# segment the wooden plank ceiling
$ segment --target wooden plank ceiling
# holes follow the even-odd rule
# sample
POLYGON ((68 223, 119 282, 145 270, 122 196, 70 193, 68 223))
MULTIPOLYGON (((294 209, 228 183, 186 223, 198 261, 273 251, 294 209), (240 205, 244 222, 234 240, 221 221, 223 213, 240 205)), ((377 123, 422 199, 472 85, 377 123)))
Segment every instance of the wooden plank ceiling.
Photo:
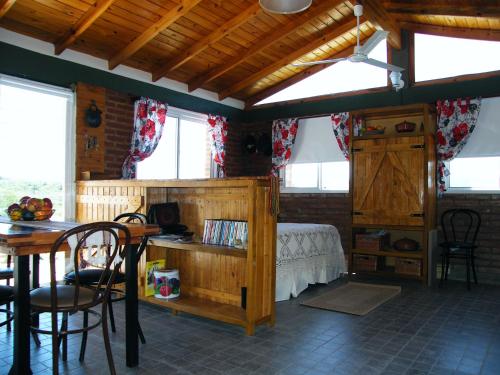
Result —
MULTIPOLYGON (((264 12, 255 0, 0 0, 0 26, 54 44, 54 53, 59 54, 68 48, 107 60, 110 70, 122 64, 151 73, 154 81, 164 77, 187 83, 190 91, 201 88, 219 93, 219 98, 233 97, 252 104, 324 68, 324 66, 296 67, 290 65, 296 61, 309 61, 350 55, 356 42, 356 22, 353 12, 354 1, 326 0, 314 0, 309 10, 293 15, 278 15, 264 12)), ((367 39, 378 27, 389 31, 388 43, 394 48, 401 48, 401 28, 427 33, 495 40, 500 40, 500 1, 438 0, 415 1, 391 0, 363 0, 364 15, 361 21, 361 40, 367 39)))

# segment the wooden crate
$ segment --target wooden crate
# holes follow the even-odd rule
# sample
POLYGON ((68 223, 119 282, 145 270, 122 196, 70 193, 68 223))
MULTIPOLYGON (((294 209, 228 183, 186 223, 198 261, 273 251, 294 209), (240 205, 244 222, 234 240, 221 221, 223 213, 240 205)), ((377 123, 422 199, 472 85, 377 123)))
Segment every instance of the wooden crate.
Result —
POLYGON ((400 258, 396 258, 395 267, 395 272, 401 274, 416 276, 421 276, 422 268, 422 263, 420 259, 400 258))
POLYGON ((358 249, 369 250, 373 250, 377 251, 389 248, 390 246, 390 234, 386 233, 383 235, 378 235, 375 233, 356 233, 355 236, 355 247, 358 249))
POLYGON ((353 267, 355 271, 376 271, 377 269, 378 257, 373 255, 355 254, 353 254, 353 267))

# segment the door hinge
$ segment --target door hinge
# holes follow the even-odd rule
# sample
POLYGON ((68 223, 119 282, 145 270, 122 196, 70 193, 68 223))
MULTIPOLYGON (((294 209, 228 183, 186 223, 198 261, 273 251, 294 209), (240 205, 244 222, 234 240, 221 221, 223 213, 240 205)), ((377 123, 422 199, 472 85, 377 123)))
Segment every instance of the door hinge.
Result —
POLYGON ((413 213, 409 215, 412 217, 423 217, 426 215, 423 213, 413 213))
POLYGON ((415 149, 421 149, 425 148, 425 145, 421 144, 413 144, 415 145, 410 145, 410 148, 415 149))
POLYGON ((363 213, 358 211, 352 211, 352 216, 361 215, 363 215, 363 213))
POLYGON ((353 153, 355 152, 359 152, 363 151, 363 148, 352 148, 351 152, 353 153))

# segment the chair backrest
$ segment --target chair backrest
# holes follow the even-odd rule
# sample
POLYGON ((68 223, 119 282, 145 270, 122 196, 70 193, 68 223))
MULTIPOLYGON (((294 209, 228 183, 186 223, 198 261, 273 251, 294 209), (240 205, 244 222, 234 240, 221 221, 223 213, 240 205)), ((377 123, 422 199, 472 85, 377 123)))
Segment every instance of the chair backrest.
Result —
MULTIPOLYGON (((133 223, 147 224, 149 223, 148 219, 145 214, 137 213, 123 213, 114 218, 114 222, 133 223)), ((142 255, 147 245, 148 239, 150 237, 145 235, 142 240, 137 250, 137 262, 139 262, 142 255)))
POLYGON ((99 281, 93 290, 94 290, 93 302, 97 302, 101 293, 107 294, 112 286, 114 279, 129 248, 131 239, 129 228, 119 223, 113 222, 97 222, 88 224, 81 225, 67 231, 56 240, 51 249, 50 255, 51 297, 51 303, 53 311, 57 309, 57 286, 55 259, 56 255, 66 243, 70 246, 72 254, 70 260, 73 264, 74 270, 74 284, 73 308, 68 308, 68 310, 77 310, 77 304, 79 297, 81 287, 80 282, 80 264, 83 258, 87 265, 103 269, 99 281))
POLYGON ((470 209, 451 209, 445 211, 441 216, 441 225, 445 241, 448 242, 454 242, 467 243, 473 245, 475 244, 481 223, 481 219, 479 213, 470 209))

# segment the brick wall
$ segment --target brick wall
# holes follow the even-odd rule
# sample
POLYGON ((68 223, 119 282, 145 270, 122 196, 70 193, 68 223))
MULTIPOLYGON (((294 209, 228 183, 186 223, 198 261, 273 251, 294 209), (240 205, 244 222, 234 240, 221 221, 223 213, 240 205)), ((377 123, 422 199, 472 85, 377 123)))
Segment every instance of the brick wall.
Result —
POLYGON ((104 137, 104 173, 92 173, 92 179, 117 179, 121 178, 121 170, 123 162, 128 152, 132 135, 133 127, 133 116, 134 112, 132 99, 130 95, 106 89, 105 96, 105 109, 103 110, 106 122, 104 137))
MULTIPOLYGON (((482 223, 478 236, 478 247, 476 251, 476 265, 478 280, 479 283, 487 283, 500 284, 500 194, 446 194, 438 200, 438 219, 441 213, 450 208, 469 208, 478 211, 481 217, 482 223)), ((457 260, 451 268, 449 278, 464 280, 465 270, 463 262, 457 260)))

